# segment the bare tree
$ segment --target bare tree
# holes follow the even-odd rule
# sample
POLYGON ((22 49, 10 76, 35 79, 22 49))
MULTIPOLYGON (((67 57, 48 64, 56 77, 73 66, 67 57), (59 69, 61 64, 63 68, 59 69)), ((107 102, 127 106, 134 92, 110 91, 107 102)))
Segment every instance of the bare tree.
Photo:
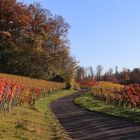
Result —
POLYGON ((89 68, 91 78, 93 79, 94 78, 94 74, 93 67, 91 65, 89 68))
POLYGON ((103 72, 103 66, 102 65, 98 65, 96 69, 96 80, 101 80, 102 70, 103 72))
POLYGON ((84 67, 80 67, 78 68, 76 74, 77 72, 76 77, 76 79, 79 80, 83 80, 85 77, 85 71, 84 67))
POLYGON ((113 73, 113 69, 111 68, 109 68, 109 75, 111 76, 113 73))

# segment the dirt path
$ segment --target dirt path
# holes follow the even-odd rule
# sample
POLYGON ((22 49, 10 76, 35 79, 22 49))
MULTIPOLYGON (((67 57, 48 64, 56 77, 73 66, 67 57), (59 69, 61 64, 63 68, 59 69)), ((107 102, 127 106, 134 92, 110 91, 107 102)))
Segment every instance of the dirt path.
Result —
POLYGON ((123 120, 113 117, 94 112, 91 112, 84 109, 82 109, 73 103, 73 99, 77 96, 84 93, 86 91, 82 90, 76 94, 61 98, 60 100, 54 102, 51 106, 52 111, 54 112, 57 118, 60 122, 61 124, 71 137, 72 138, 75 140, 140 140, 140 125, 127 121, 123 120))

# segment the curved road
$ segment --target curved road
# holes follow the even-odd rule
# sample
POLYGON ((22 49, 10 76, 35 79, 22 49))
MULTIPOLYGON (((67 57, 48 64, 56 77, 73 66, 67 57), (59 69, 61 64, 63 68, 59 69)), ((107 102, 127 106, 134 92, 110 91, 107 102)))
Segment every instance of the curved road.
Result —
POLYGON ((73 103, 73 99, 81 94, 82 94, 87 91, 85 90, 81 90, 75 94, 64 97, 54 102, 51 106, 52 111, 53 111, 60 123, 63 127, 68 133, 72 139, 77 140, 140 140, 140 125, 128 121, 122 120, 111 116, 100 114, 102 113, 92 112, 88 111, 79 107, 73 103))

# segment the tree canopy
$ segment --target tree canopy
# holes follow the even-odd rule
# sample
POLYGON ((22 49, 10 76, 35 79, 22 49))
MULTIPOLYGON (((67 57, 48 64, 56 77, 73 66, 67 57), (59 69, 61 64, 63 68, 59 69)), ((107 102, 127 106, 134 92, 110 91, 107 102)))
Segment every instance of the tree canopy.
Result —
POLYGON ((50 79, 57 75, 60 75, 66 79, 70 79, 70 77, 73 77, 75 69, 76 69, 77 63, 76 59, 70 55, 69 47, 69 41, 67 37, 68 32, 70 27, 68 23, 66 23, 63 17, 59 15, 52 15, 50 11, 41 7, 39 3, 35 3, 27 5, 22 3, 20 3, 15 0, 0 0, 0 63, 0 70, 4 72, 14 74, 27 76, 44 79, 50 79))

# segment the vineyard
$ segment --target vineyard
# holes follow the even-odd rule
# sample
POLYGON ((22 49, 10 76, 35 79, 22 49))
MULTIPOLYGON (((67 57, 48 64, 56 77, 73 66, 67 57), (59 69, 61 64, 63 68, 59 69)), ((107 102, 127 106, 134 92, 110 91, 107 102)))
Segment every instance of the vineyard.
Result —
POLYGON ((98 84, 97 83, 95 80, 77 80, 77 84, 78 83, 80 87, 92 87, 98 84))
POLYGON ((126 108, 127 107, 133 108, 134 107, 140 107, 140 85, 136 84, 132 85, 131 83, 131 85, 123 86, 119 84, 114 84, 110 82, 99 82, 96 86, 92 87, 91 92, 91 93, 95 99, 97 99, 109 104, 113 104, 114 106, 126 108))
POLYGON ((14 106, 23 105, 23 104, 28 106, 33 109, 35 108, 35 104, 36 100, 40 98, 40 97, 52 92, 59 90, 65 87, 65 85, 60 83, 50 82, 43 80, 32 79, 24 77, 8 75, 4 74, 0 74, 0 110, 1 112, 6 111, 11 111, 11 110, 14 106))

